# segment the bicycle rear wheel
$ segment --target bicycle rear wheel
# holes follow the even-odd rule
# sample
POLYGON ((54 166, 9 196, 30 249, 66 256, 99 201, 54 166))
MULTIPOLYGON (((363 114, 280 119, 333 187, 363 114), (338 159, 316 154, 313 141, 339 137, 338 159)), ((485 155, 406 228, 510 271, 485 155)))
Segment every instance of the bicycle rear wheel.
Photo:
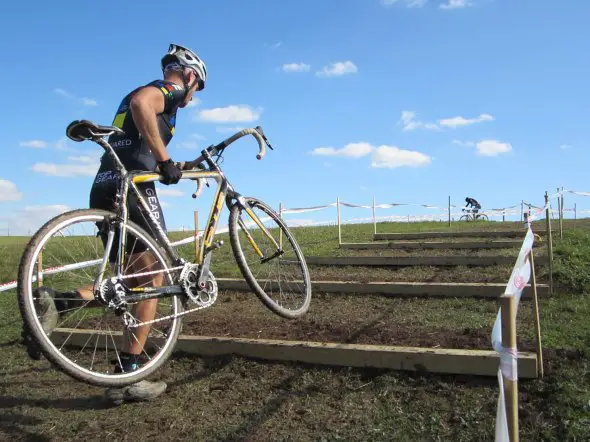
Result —
MULTIPOLYGON (((128 327, 121 316, 112 308, 94 298, 93 287, 100 271, 105 251, 103 243, 98 236, 99 226, 115 214, 103 210, 83 209, 65 213, 50 220, 30 240, 21 259, 18 278, 18 303, 24 323, 32 339, 51 363, 73 378, 92 385, 115 387, 134 383, 150 375, 162 365, 172 353, 181 328, 181 319, 175 316, 184 309, 178 295, 151 301, 156 322, 135 327, 128 327), (116 364, 121 365, 121 353, 131 348, 142 334, 147 337, 138 357, 139 368, 133 371, 115 373, 116 364), (73 300, 66 295, 77 290, 85 291, 87 297, 73 300), (51 301, 38 290, 42 284, 43 290, 51 290, 54 294, 51 301)), ((153 285, 154 278, 165 285, 173 284, 173 276, 167 256, 147 232, 132 222, 128 222, 126 239, 129 253, 123 269, 123 281, 130 287, 153 285)), ((116 276, 108 265, 104 279, 116 276)), ((130 303, 127 310, 135 316, 137 306, 130 303)), ((112 247, 116 249, 119 245, 114 241, 112 247)))
POLYGON ((271 311, 284 318, 292 319, 307 313, 311 299, 311 283, 307 264, 298 243, 281 218, 271 207, 258 199, 246 197, 245 199, 256 218, 253 219, 251 215, 238 204, 231 207, 229 221, 229 235, 233 253, 239 268, 246 281, 257 296, 271 311), (264 229, 255 221, 257 217, 264 229))

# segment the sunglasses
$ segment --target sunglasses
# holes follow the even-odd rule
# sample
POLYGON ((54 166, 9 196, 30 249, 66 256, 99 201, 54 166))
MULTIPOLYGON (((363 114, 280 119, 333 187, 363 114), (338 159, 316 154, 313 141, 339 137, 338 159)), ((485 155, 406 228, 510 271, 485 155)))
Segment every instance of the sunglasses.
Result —
POLYGON ((196 78, 196 80, 197 86, 196 91, 200 91, 204 89, 204 82, 200 77, 196 70, 191 68, 190 69, 194 74, 196 78))

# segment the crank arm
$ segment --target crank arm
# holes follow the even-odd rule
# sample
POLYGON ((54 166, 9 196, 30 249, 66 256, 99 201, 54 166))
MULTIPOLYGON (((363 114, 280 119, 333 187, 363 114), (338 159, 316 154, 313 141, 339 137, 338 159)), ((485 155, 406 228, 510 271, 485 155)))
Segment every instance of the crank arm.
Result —
POLYGON ((171 285, 173 286, 155 287, 147 287, 140 289, 132 289, 131 294, 126 295, 124 299, 127 303, 143 301, 144 300, 160 298, 166 297, 177 294, 184 294, 182 288, 178 285, 171 285))
POLYGON ((210 250, 206 255, 202 265, 199 269, 199 274, 198 285, 200 291, 205 285, 208 279, 210 265, 212 254, 210 250))
POLYGON ((206 252, 205 258, 202 265, 199 270, 199 277, 198 281, 199 289, 203 288, 208 280, 209 270, 212 254, 213 251, 219 248, 224 244, 223 241, 218 241, 206 249, 205 254, 206 252))

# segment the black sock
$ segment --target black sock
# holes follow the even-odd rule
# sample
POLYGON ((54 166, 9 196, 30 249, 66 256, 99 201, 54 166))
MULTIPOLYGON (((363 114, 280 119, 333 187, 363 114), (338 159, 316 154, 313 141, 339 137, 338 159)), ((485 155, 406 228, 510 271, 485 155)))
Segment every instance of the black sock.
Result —
POLYGON ((126 372, 130 372, 136 370, 139 366, 139 355, 132 354, 124 352, 121 352, 119 357, 121 362, 120 361, 120 366, 118 360, 115 366, 115 373, 121 373, 122 371, 126 372))

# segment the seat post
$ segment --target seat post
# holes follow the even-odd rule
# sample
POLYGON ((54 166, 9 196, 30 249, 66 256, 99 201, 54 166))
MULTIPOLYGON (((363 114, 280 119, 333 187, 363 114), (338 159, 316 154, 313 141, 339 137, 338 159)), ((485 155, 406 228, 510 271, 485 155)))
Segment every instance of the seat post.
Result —
POLYGON ((123 178, 127 175, 127 171, 112 147, 107 141, 100 137, 93 137, 92 140, 99 144, 115 162, 117 170, 120 172, 121 178, 123 178))

